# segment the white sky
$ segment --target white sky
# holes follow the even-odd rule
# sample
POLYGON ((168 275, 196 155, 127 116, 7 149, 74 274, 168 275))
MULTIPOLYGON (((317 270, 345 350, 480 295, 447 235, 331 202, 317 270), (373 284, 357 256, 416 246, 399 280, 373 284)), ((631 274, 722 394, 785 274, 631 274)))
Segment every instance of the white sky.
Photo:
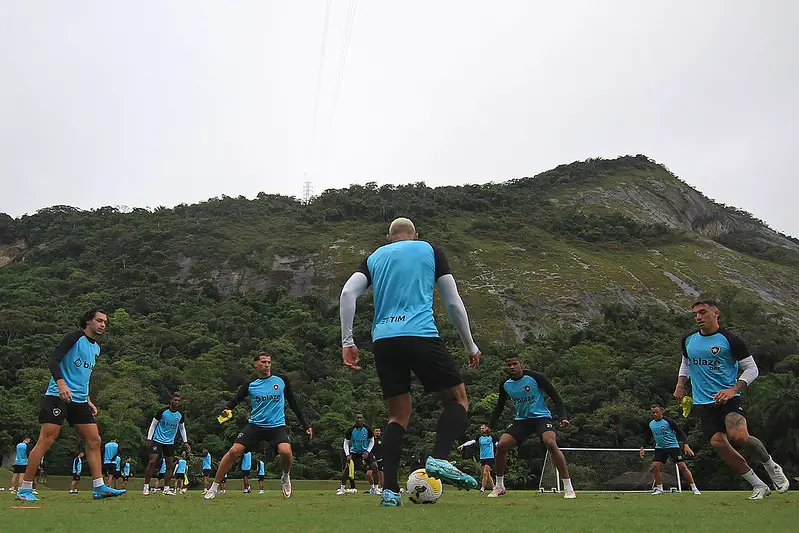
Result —
POLYGON ((316 191, 370 181, 395 184, 422 181, 430 185, 478 183, 530 176, 572 160, 643 153, 656 159, 713 199, 748 210, 777 229, 799 237, 799 217, 795 213, 799 143, 799 2, 728 0, 654 2, 630 1, 357 1, 342 77, 338 73, 351 0, 332 0, 324 64, 320 63, 327 1, 86 1, 0 0, 0 211, 16 216, 58 203, 88 208, 106 205, 151 206, 192 203, 223 194, 253 197, 260 191, 300 196, 306 178, 316 191))

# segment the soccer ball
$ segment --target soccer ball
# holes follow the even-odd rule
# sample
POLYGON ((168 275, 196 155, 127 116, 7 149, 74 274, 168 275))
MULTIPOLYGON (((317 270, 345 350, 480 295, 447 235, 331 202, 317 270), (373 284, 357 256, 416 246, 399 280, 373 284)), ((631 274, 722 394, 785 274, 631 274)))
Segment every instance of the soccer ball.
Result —
POLYGON ((416 504, 420 504, 435 503, 441 496, 443 492, 443 486, 440 480, 428 476, 424 469, 420 469, 415 471, 409 476, 407 484, 407 490, 410 501, 416 504))

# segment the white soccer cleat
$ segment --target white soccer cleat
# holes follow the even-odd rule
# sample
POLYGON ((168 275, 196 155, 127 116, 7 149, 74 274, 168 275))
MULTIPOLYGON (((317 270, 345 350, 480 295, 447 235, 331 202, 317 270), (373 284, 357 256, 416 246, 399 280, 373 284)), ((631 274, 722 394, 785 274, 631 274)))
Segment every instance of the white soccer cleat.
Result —
POLYGON ((383 489, 381 488, 377 488, 375 494, 380 495, 382 495, 383 491, 383 489))
POLYGON ((765 485, 761 485, 763 486, 758 486, 754 487, 752 494, 747 498, 750 500, 761 500, 770 495, 772 491, 765 485))
POLYGON ((226 489, 225 491, 224 489, 220 491, 220 494, 224 494, 222 495, 226 494, 226 489))
POLYGON ((203 494, 207 493, 208 491, 208 489, 204 488, 202 492, 203 492, 203 494))
POLYGON ((185 494, 187 492, 187 488, 182 488, 180 491, 181 494, 185 494))
MULTIPOLYGON (((142 495, 144 496, 148 496, 151 494, 151 491, 148 489, 143 489, 142 491, 142 495)), ((153 493, 155 493, 155 491, 152 492, 153 493)))
POLYGON ((168 489, 164 489, 162 492, 163 495, 168 496, 176 496, 176 492, 173 490, 168 489))
POLYGON ((352 489, 347 489, 347 493, 350 494, 358 494, 358 492, 356 488, 350 488, 352 489))
POLYGON ((346 495, 347 493, 346 489, 343 489, 339 488, 336 493, 337 496, 346 495))
POLYGON ((773 468, 768 465, 769 464, 763 463, 764 468, 769 475, 778 493, 783 493, 788 491, 790 486, 790 482, 784 473, 780 465, 775 463, 773 468))
POLYGON ((564 495, 564 499, 574 499, 578 496, 576 496, 576 492, 573 490, 569 491, 566 491, 564 495))
POLYGON ((203 495, 203 499, 206 500, 210 500, 214 499, 216 495, 216 491, 212 491, 209 490, 203 495))
POLYGON ((265 493, 264 490, 259 490, 258 495, 263 495, 265 493))
POLYGON ((656 488, 650 493, 653 495, 660 495, 664 494, 664 490, 661 488, 656 488))
POLYGON ((289 498, 292 496, 292 488, 290 478, 285 478, 287 479, 282 479, 281 482, 282 490, 284 497, 289 498))
POLYGON ((495 486, 491 492, 487 497, 490 498, 496 498, 502 496, 506 494, 506 490, 504 488, 500 488, 495 486))
POLYGON ((701 495, 701 493, 698 488, 697 489, 693 489, 693 494, 696 495, 701 495))

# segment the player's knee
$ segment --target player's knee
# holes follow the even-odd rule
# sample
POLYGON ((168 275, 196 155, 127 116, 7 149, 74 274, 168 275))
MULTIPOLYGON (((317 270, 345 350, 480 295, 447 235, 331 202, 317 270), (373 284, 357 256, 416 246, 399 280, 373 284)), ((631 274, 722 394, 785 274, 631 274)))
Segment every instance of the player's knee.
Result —
POLYGON ((749 440, 749 436, 747 432, 735 431, 728 431, 728 437, 731 442, 738 446, 746 446, 749 440))
POLYGON ((729 448, 730 444, 726 437, 720 433, 715 433, 711 438, 710 442, 712 446, 718 450, 729 448))
POLYGON ((283 456, 291 456, 292 454, 292 449, 290 444, 288 443, 282 443, 277 446, 277 449, 278 455, 283 456))

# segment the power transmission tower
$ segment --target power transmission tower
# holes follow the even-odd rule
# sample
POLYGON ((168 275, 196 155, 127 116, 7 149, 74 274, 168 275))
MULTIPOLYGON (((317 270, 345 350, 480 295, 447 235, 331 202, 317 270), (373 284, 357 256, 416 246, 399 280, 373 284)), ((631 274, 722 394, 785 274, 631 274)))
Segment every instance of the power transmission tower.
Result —
POLYGON ((309 203, 313 195, 313 187, 312 182, 306 180, 303 184, 303 190, 302 197, 305 204, 309 203))

